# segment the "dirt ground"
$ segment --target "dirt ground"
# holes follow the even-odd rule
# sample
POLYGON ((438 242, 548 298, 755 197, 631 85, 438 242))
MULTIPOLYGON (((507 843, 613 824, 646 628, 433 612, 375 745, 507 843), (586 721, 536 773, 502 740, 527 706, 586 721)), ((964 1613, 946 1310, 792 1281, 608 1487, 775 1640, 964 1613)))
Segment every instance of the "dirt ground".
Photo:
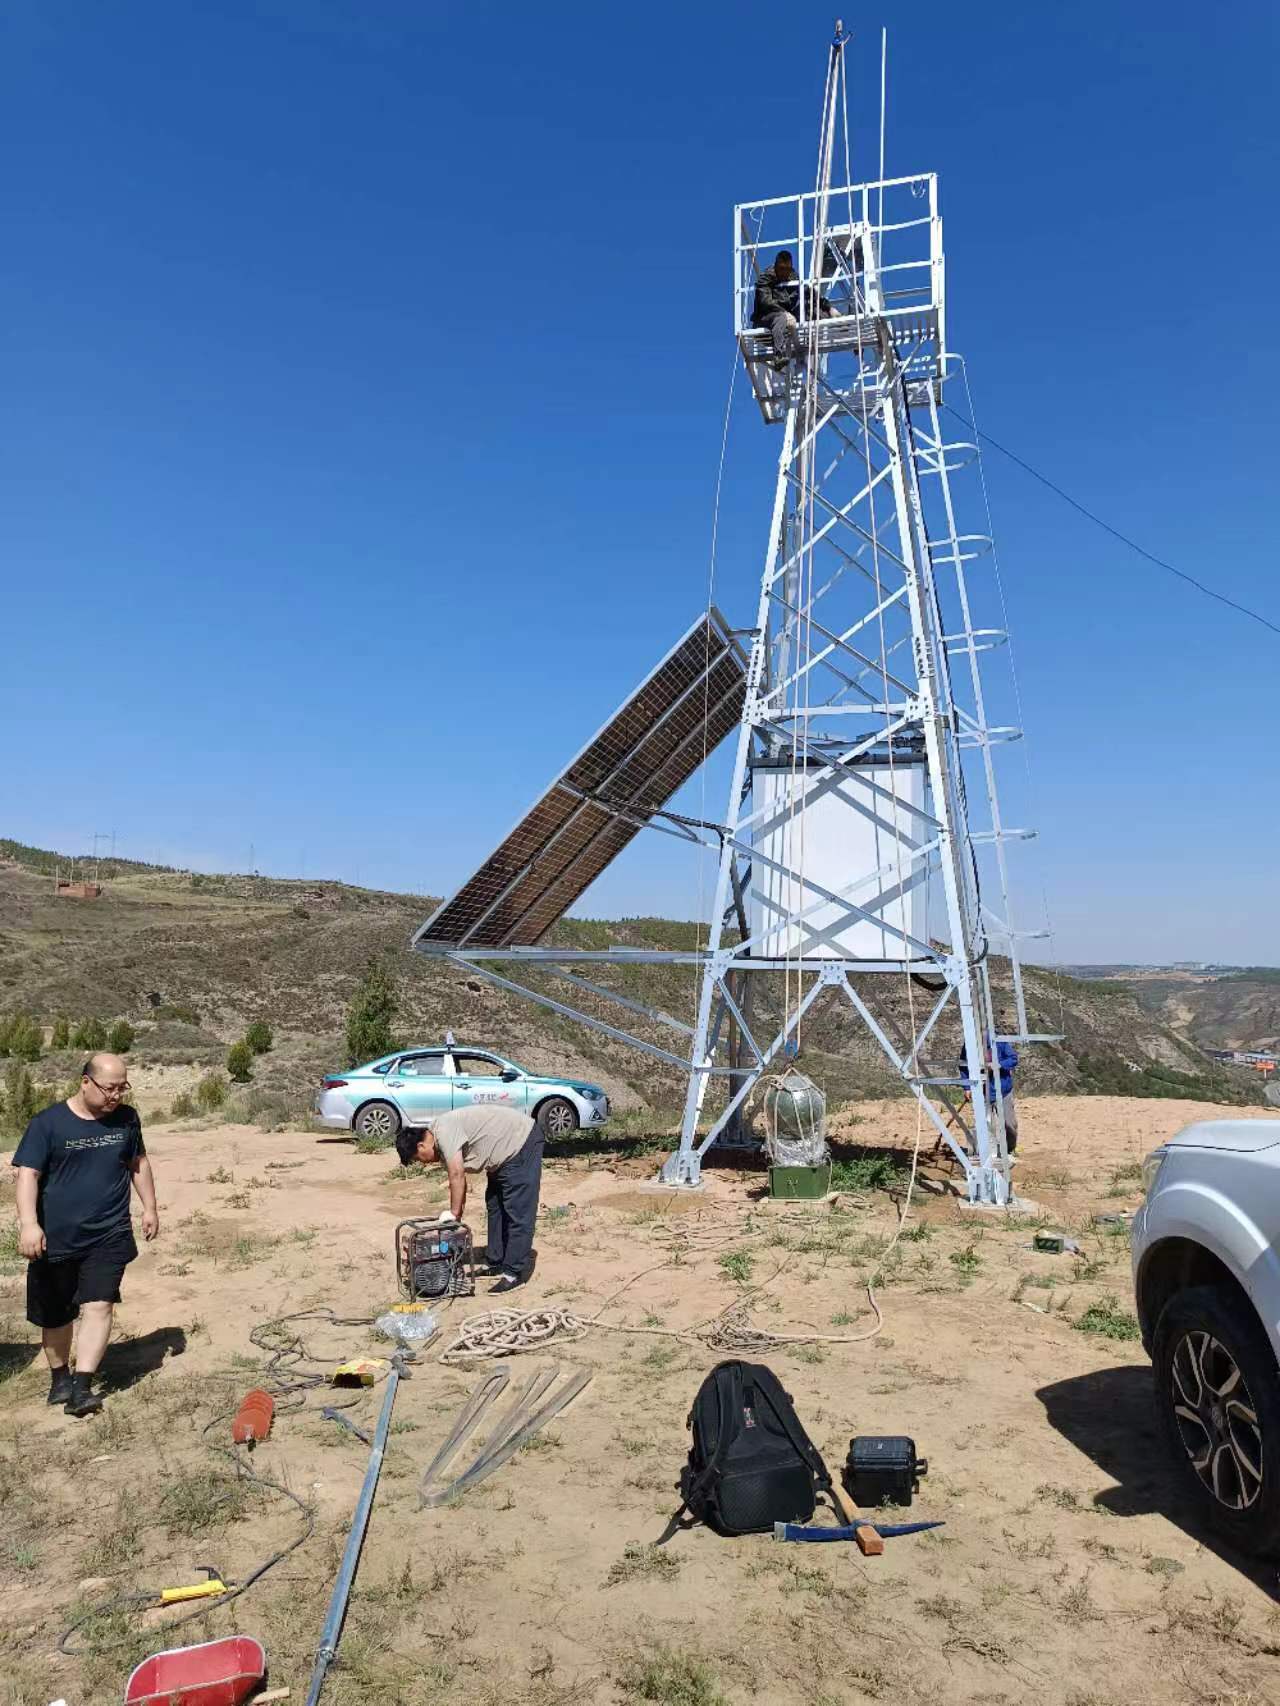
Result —
MULTIPOLYGON (((388 1454, 340 1651, 324 1697, 333 1706, 412 1706, 464 1695, 474 1706, 771 1703, 1025 1701, 1068 1706, 1249 1706, 1280 1697, 1275 1580, 1190 1529, 1154 1431, 1146 1360, 1131 1331, 1126 1228, 1092 1220, 1136 1205, 1135 1162, 1184 1123, 1223 1111, 1175 1102, 1045 1097, 1024 1102, 1018 1190, 1083 1242, 1080 1257, 1035 1254, 1032 1217, 974 1214, 922 1185, 898 1245, 884 1254, 899 1214, 889 1191, 865 1188, 823 1205, 769 1204, 758 1169, 716 1166, 703 1194, 679 1199, 645 1189, 656 1159, 639 1145, 548 1159, 537 1275, 518 1301, 592 1315, 633 1276, 602 1316, 615 1327, 512 1363, 512 1387, 547 1362, 592 1370, 592 1383, 545 1435, 454 1506, 419 1511, 417 1478, 481 1373, 436 1361, 459 1319, 486 1308, 483 1295, 446 1309, 444 1332, 399 1390, 388 1454), (691 1328, 740 1300, 765 1331, 862 1336, 875 1324, 863 1286, 878 1269, 883 1330, 859 1342, 782 1345, 767 1354, 834 1470, 854 1433, 909 1433, 932 1465, 910 1515, 945 1519, 931 1535, 891 1540, 878 1560, 843 1545, 799 1547, 690 1529, 654 1549, 674 1509, 691 1397, 720 1352, 701 1340, 652 1330, 691 1328)), ((250 1333, 299 1310, 365 1319, 395 1300, 390 1251, 396 1221, 441 1206, 437 1176, 403 1177, 393 1158, 308 1134, 149 1128, 164 1226, 128 1273, 103 1414, 79 1423, 45 1407, 46 1378, 22 1314, 22 1262, 0 1262, 0 1706, 102 1706, 122 1699, 129 1666, 141 1653, 239 1630, 267 1644, 273 1682, 302 1700, 367 1449, 318 1412, 332 1392, 315 1387, 282 1412, 251 1467, 314 1509, 314 1533, 235 1602, 166 1635, 167 1612, 98 1616, 79 1632, 80 1657, 57 1654, 60 1631, 113 1596, 195 1580, 205 1563, 237 1582, 303 1530, 300 1510, 279 1493, 237 1482, 226 1455, 230 1410, 267 1369, 250 1333)), ((911 1152, 916 1116, 907 1103, 856 1107, 841 1123, 845 1143, 911 1152)), ((276 1346, 299 1332, 316 1368, 379 1349, 370 1329, 311 1319, 267 1337, 276 1346)), ((383 1394, 376 1387, 347 1412, 371 1429, 383 1394)))

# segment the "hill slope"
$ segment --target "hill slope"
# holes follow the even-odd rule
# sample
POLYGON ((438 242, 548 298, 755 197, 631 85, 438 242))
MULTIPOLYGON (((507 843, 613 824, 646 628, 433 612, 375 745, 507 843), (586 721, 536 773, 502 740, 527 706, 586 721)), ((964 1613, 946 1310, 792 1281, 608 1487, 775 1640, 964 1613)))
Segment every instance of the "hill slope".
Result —
MULTIPOLYGON (((50 876, 54 855, 8 843, 0 860, 0 1012, 21 1008, 41 1016, 126 1016, 141 1026, 140 1049, 178 1054, 197 1046, 212 1057, 253 1019, 267 1019, 285 1046, 266 1070, 298 1076, 341 1062, 342 1018, 355 986, 370 958, 384 955, 394 971, 401 1005, 397 1029, 406 1040, 431 1040, 451 1027, 459 1037, 493 1046, 535 1070, 571 1071, 600 1080, 621 1105, 671 1106, 682 1091, 680 1072, 453 967, 408 954, 408 937, 435 903, 428 897, 369 891, 337 883, 181 873, 132 864, 104 874, 104 894, 92 903, 55 897, 50 876), (172 1022, 174 1007, 197 1015, 198 1023, 172 1022)), ((1221 1074, 1121 984, 1079 981, 1032 967, 1026 976, 1033 1030, 1066 1033, 1064 1042, 1028 1050, 1019 1081, 1026 1089, 1194 1094, 1202 1099, 1256 1099, 1256 1087, 1246 1075, 1221 1074)), ((831 993, 816 1004, 802 1031, 803 1066, 835 1099, 891 1092, 896 1082, 852 1008, 831 993)), ((566 945, 597 948, 614 943, 672 948, 694 945, 696 926, 665 919, 565 920, 550 939, 566 945)), ((696 982, 687 967, 608 968, 597 979, 680 1017, 692 1017, 696 982)), ((895 978, 874 980, 891 1021, 904 1025, 929 996, 895 978)), ((761 991, 757 1012, 761 1031, 782 1014, 780 980, 761 991)), ((936 1057, 954 1056, 956 1037, 939 1025, 936 1057)), ((670 1047, 672 1032, 637 1021, 638 1032, 670 1047)), ((597 1012, 617 1022, 618 1010, 598 1001, 597 1012)))

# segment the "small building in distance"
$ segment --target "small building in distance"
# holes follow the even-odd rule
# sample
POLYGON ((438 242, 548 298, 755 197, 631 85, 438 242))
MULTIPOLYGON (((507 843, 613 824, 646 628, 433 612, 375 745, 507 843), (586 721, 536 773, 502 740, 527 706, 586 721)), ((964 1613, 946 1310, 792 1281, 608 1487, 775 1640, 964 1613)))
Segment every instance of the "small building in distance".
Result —
POLYGON ((56 897, 83 900, 97 900, 103 892, 101 884, 87 881, 76 881, 65 879, 56 879, 55 886, 56 897))

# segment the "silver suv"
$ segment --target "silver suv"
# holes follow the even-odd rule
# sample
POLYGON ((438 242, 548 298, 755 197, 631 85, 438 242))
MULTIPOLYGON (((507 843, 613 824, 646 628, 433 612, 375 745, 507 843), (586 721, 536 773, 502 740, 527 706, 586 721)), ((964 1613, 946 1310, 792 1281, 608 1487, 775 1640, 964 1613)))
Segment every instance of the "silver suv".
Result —
POLYGON ((1145 1347, 1152 1358, 1158 1410, 1187 1492, 1211 1526, 1242 1550, 1261 1556, 1280 1556, 1280 1196, 1280 1119, 1208 1121, 1189 1125, 1145 1159, 1146 1201, 1134 1219, 1132 1253, 1137 1311, 1145 1347))

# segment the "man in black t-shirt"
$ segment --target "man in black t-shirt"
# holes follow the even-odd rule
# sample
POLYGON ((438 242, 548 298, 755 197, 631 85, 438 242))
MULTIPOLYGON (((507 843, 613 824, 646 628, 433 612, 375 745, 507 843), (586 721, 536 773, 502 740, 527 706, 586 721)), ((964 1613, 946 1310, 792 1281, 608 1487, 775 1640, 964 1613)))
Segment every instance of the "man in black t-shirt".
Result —
POLYGON ((27 1318, 42 1329, 42 1343, 51 1373, 49 1404, 62 1404, 68 1414, 83 1417, 102 1407, 102 1397, 91 1389, 107 1345, 124 1268, 138 1254, 130 1217, 130 1186, 141 1198, 143 1236, 150 1242, 159 1230, 154 1181, 136 1110, 122 1101, 129 1088, 125 1062, 119 1056, 98 1052, 84 1066, 79 1093, 35 1115, 14 1153, 20 1252, 28 1261, 27 1318), (79 1319, 74 1376, 69 1366, 77 1312, 79 1319))

